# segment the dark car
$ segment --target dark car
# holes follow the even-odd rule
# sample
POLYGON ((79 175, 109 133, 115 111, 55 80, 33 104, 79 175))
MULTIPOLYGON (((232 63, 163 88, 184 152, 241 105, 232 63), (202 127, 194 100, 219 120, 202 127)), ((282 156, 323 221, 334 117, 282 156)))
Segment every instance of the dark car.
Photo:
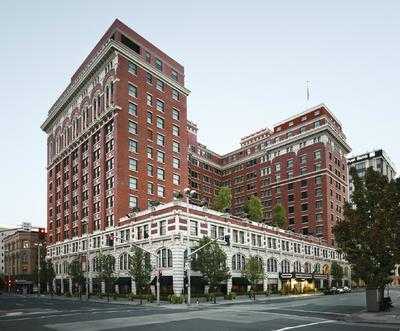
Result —
POLYGON ((332 288, 328 288, 324 290, 324 294, 327 295, 333 295, 338 293, 338 291, 336 287, 330 287, 332 288))

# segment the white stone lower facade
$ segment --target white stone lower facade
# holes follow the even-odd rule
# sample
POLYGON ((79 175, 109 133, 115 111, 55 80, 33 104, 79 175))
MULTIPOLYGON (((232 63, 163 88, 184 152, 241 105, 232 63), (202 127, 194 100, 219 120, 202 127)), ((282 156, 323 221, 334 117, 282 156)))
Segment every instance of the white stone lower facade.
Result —
MULTIPOLYGON (((80 255, 85 269, 85 257, 89 255, 90 269, 88 276, 89 292, 104 292, 104 285, 99 281, 97 273, 93 269, 94 260, 98 252, 114 255, 116 262, 114 275, 117 279, 114 291, 118 293, 135 293, 136 288, 129 273, 129 265, 127 256, 130 252, 132 243, 160 256, 161 277, 160 286, 161 293, 166 293, 180 295, 186 291, 185 250, 189 247, 195 247, 201 237, 220 238, 229 233, 231 243, 229 247, 224 240, 217 240, 227 256, 227 265, 230 269, 231 278, 221 284, 220 291, 227 294, 232 291, 240 293, 245 292, 249 288, 240 271, 250 256, 258 256, 262 261, 266 277, 259 285, 259 291, 278 291, 284 289, 301 293, 307 289, 312 290, 330 286, 332 281, 329 275, 331 264, 335 261, 344 268, 344 278, 338 285, 350 285, 350 269, 346 261, 332 247, 326 246, 316 238, 302 236, 296 234, 184 203, 180 201, 175 201, 168 204, 138 213, 131 218, 122 220, 119 226, 48 246, 48 258, 52 260, 56 273, 56 278, 53 283, 54 291, 62 293, 73 290, 73 285, 68 276, 68 264, 80 255), (105 246, 106 236, 111 234, 124 240, 115 239, 113 248, 105 246), (88 251, 86 245, 88 238, 90 243, 88 251)), ((199 272, 192 272, 192 294, 207 291, 207 287, 201 279, 199 272)), ((152 257, 153 273, 152 292, 155 284, 157 258, 152 257)))

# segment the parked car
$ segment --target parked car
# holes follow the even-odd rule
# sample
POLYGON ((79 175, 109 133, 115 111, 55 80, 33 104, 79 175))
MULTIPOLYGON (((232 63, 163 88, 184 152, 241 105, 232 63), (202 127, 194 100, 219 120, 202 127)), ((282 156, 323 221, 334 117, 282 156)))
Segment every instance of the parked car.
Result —
POLYGON ((347 287, 349 286, 344 286, 343 289, 345 293, 351 293, 351 288, 347 287))
POLYGON ((339 287, 338 289, 337 287, 337 292, 338 294, 342 294, 346 292, 345 291, 343 287, 339 287))

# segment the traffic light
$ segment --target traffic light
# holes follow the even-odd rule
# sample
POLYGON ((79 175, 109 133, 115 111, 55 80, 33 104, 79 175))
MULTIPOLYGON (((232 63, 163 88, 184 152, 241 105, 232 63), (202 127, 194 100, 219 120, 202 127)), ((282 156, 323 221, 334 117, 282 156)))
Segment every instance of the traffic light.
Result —
POLYGON ((44 240, 46 236, 46 232, 44 228, 40 228, 38 229, 39 235, 39 239, 43 240, 43 238, 44 240))
POLYGON ((224 236, 224 239, 228 247, 229 245, 230 247, 230 235, 228 234, 224 236))
POLYGON ((106 235, 106 246, 113 247, 114 245, 114 235, 110 234, 111 235, 106 235))

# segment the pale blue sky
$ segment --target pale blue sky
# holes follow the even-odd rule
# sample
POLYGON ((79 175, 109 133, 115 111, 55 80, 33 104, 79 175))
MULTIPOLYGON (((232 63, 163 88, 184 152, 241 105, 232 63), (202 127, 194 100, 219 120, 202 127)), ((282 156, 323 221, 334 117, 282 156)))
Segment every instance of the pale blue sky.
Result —
POLYGON ((399 131, 400 117, 396 100, 399 94, 400 22, 400 1, 268 1, 217 1, 213 0, 191 1, 72 1, 35 1, 1 0, 0 5, 0 26, 2 33, 0 48, 0 85, 1 95, 0 148, 2 152, 0 178, 0 225, 14 225, 26 220, 36 225, 45 225, 46 167, 45 137, 40 128, 49 108, 66 86, 72 74, 115 18, 120 19, 184 65, 186 69, 186 85, 192 92, 188 100, 189 117, 199 125, 199 139, 218 153, 225 153, 237 146, 241 137, 265 126, 269 126, 305 109, 305 80, 311 80, 311 105, 325 102, 342 123, 354 153, 359 153, 375 148, 384 148, 400 169, 399 131))

